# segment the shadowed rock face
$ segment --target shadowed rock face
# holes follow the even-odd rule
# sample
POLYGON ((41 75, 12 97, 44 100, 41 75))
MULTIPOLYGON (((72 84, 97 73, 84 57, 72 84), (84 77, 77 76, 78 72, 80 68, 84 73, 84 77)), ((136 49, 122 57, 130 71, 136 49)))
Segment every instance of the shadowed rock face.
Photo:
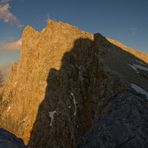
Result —
POLYGON ((87 39, 82 38, 75 41, 74 46, 70 51, 64 54, 62 61, 62 65, 59 71, 54 69, 49 71, 47 82, 46 94, 45 98, 40 105, 36 121, 34 125, 32 135, 29 143, 29 147, 51 147, 55 148, 62 147, 76 147, 80 139, 87 131, 91 126, 97 107, 98 101, 127 87, 126 83, 124 84, 119 78, 115 76, 106 68, 102 64, 99 58, 100 53, 98 51, 94 41, 87 39), (53 116, 50 115, 53 114, 53 116))
MULTIPOLYGON (((0 126, 7 129, 23 139, 29 148, 57 148, 92 147, 99 147, 100 145, 106 147, 121 145, 138 132, 133 129, 141 130, 142 136, 144 135, 143 129, 146 129, 146 117, 140 113, 147 114, 147 101, 144 96, 148 90, 147 67, 148 69, 147 61, 139 59, 140 56, 147 57, 142 52, 139 57, 136 50, 133 55, 131 50, 123 49, 119 46, 113 44, 113 42, 107 39, 100 34, 93 35, 89 33, 81 32, 77 28, 64 23, 59 23, 51 21, 42 32, 38 32, 31 27, 27 26, 24 31, 22 39, 23 43, 22 51, 20 61, 12 67, 12 71, 7 82, 4 87, 2 99, 0 103, 0 126), (141 110, 139 111, 137 106, 141 106, 141 110), (117 136, 121 130, 121 137, 117 136), (103 134, 103 141, 99 140, 103 134), (107 141, 106 145, 102 144, 105 141, 107 141), (140 91, 136 88, 141 88, 140 91), (145 120, 140 121, 141 118, 145 120), (135 116, 135 120, 132 121, 135 116)), ((141 137, 140 142, 145 144, 147 139, 141 137)))
POLYGON ((101 111, 99 106, 98 105, 98 110, 94 121, 91 128, 87 134, 81 139, 78 148, 110 148, 139 148, 146 148, 147 146, 148 140, 147 136, 148 130, 147 125, 148 103, 147 99, 143 96, 142 96, 131 90, 126 90, 119 93, 112 97, 110 102, 109 102, 101 111))
POLYGON ((22 140, 18 138, 13 134, 5 130, 0 128, 0 148, 25 148, 25 146, 22 140))

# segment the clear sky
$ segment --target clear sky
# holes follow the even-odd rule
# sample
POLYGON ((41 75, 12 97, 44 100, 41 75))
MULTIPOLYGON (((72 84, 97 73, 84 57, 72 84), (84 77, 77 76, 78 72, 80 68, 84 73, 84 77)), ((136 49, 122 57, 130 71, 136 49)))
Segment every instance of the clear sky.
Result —
POLYGON ((11 51, 9 54, 4 51, 8 49, 1 49, 1 48, 5 48, 5 44, 7 45, 18 40, 21 36, 22 31, 25 25, 30 25, 37 29, 37 30, 41 30, 46 24, 46 19, 54 19, 54 20, 67 22, 78 27, 82 30, 94 33, 98 32, 102 33, 105 37, 110 37, 119 41, 120 41, 128 46, 135 48, 148 53, 148 0, 0 0, 0 58, 0 63, 8 62, 18 58, 18 51, 11 51))

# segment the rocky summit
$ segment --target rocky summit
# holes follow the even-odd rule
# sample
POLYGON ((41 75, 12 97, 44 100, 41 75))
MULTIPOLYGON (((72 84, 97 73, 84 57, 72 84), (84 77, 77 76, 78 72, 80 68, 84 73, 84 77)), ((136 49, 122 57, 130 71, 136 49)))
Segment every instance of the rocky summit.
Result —
POLYGON ((148 55, 126 46, 119 42, 109 38, 106 38, 99 33, 93 34, 81 31, 77 28, 68 24, 60 22, 49 21, 46 27, 40 33, 28 25, 24 30, 22 37, 22 48, 20 60, 13 65, 11 71, 7 80, 2 88, 0 103, 0 127, 4 128, 13 133, 17 136, 23 139, 28 148, 117 148, 146 148, 148 143, 148 84, 148 55))

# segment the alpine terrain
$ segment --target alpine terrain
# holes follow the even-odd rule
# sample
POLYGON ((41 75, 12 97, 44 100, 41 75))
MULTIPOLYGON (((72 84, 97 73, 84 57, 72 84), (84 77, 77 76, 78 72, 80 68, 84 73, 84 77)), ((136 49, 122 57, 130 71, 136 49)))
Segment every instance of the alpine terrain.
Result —
MULTIPOLYGON (((146 148, 148 144, 148 55, 134 49, 128 47, 119 42, 109 38, 106 38, 102 35, 98 33, 94 34, 81 31, 77 28, 66 23, 61 22, 49 21, 46 27, 40 33, 30 26, 26 26, 22 35, 22 45, 21 56, 18 62, 12 66, 11 71, 6 81, 1 89, 0 108, 0 127, 10 132, 23 139, 28 148, 146 148)), ((21 140, 19 148, 24 147, 21 140)))

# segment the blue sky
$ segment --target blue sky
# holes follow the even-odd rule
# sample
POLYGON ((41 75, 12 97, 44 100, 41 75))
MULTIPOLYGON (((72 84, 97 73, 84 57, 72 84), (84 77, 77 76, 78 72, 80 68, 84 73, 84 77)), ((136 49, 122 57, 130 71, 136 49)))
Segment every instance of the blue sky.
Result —
MULTIPOLYGON (((104 36, 112 38, 122 42, 128 46, 135 48, 148 53, 148 0, 0 0, 0 45, 2 45, 16 41, 20 38, 24 26, 29 24, 38 30, 41 30, 46 24, 46 19, 53 19, 59 21, 63 21, 78 26, 82 30, 94 33, 99 32, 103 34, 104 36), (7 14, 7 13, 9 13, 9 18, 7 14)), ((12 61, 18 58, 19 56, 18 52, 14 50, 8 53, 4 50, 0 52, 0 63, 4 63, 12 61)))

